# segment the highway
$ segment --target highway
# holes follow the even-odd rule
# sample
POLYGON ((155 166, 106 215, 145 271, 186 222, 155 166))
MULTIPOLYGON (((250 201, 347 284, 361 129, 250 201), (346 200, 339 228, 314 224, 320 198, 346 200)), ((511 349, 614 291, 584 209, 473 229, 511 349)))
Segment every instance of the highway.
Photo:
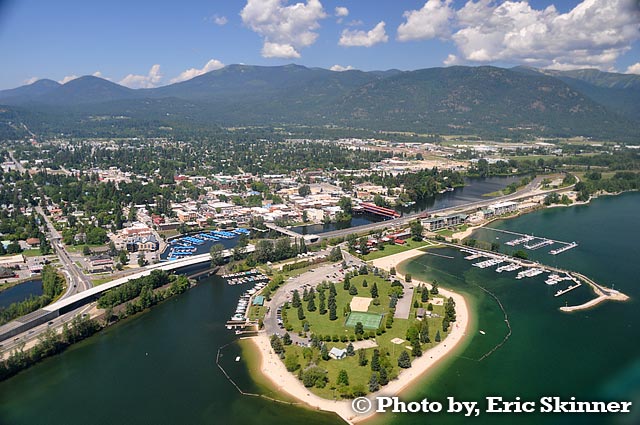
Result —
MULTIPOLYGON (((44 218, 48 233, 50 243, 57 255, 63 267, 62 269, 67 278, 67 289, 60 299, 63 299, 88 289, 93 286, 90 278, 86 276, 70 257, 62 242, 62 237, 56 229, 50 219, 45 213, 42 207, 39 205, 35 207, 37 213, 44 218)), ((28 172, 20 162, 15 159, 13 152, 9 152, 9 156, 16 166, 17 170, 22 173, 28 172)))

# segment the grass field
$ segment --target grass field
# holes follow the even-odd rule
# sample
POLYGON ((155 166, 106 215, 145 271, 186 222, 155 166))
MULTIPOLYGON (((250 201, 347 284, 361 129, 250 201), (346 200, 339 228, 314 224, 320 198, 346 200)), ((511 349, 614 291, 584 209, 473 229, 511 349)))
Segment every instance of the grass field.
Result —
POLYGON ((403 245, 385 245, 383 250, 373 251, 364 256, 360 256, 366 261, 369 261, 391 255, 417 248, 425 246, 430 245, 430 242, 425 240, 421 241, 414 241, 410 239, 403 245))
POLYGON ((347 327, 355 327, 357 323, 361 323, 365 329, 372 330, 378 329, 383 316, 381 314, 360 312, 351 312, 347 318, 345 325, 347 327))

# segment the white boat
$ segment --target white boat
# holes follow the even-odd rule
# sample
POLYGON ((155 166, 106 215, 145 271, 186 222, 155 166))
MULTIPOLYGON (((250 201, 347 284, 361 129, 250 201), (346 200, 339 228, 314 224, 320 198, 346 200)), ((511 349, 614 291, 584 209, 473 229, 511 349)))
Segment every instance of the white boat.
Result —
POLYGON ((239 362, 240 360, 240 356, 237 356, 235 359, 236 362, 239 362))
POLYGON ((479 330, 479 333, 483 335, 487 334, 484 332, 486 331, 481 330, 479 330))

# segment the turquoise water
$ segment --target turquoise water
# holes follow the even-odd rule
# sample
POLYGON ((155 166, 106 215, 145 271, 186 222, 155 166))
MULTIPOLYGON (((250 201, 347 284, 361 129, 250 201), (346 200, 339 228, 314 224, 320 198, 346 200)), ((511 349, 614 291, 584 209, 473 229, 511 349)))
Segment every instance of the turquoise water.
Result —
MULTIPOLYGON (((580 247, 555 257, 557 265, 583 272, 604 285, 613 285, 633 298, 625 303, 605 303, 592 310, 568 314, 557 309, 566 303, 577 304, 590 298, 589 290, 581 289, 558 299, 552 296, 556 289, 546 286, 542 278, 516 280, 506 274, 474 268, 454 250, 439 250, 455 259, 426 255, 406 264, 405 269, 422 278, 434 278, 467 295, 477 317, 468 345, 424 378, 411 393, 402 396, 408 400, 442 400, 454 395, 458 400, 482 402, 486 396, 521 397, 526 400, 536 400, 543 396, 575 396, 582 400, 615 399, 640 401, 640 346, 638 338, 640 288, 637 211, 640 206, 640 193, 597 199, 589 206, 546 210, 494 225, 507 229, 580 242, 580 247), (504 305, 513 333, 504 346, 482 361, 476 361, 502 340, 507 331, 503 313, 494 298, 486 294, 480 286, 492 292, 504 305)), ((110 329, 0 384, 0 424, 261 424, 340 424, 335 416, 240 395, 216 367, 215 358, 218 348, 237 339, 223 324, 233 312, 237 298, 245 288, 226 285, 215 276, 186 293, 110 329)), ((473 419, 451 414, 381 415, 374 422, 400 424, 640 424, 637 407, 633 416, 526 415, 483 415, 473 419)), ((259 391, 243 359, 237 363, 233 360, 241 351, 234 343, 223 352, 222 364, 245 391, 259 391)), ((540 251, 544 261, 552 257, 540 251)))
MULTIPOLYGON (((427 397, 436 401, 452 396, 464 401, 478 401, 482 407, 486 396, 499 396, 512 400, 518 396, 523 400, 538 400, 544 396, 575 397, 579 400, 589 401, 608 399, 640 402, 640 346, 638 339, 640 282, 638 278, 640 253, 637 242, 640 231, 636 221, 640 198, 638 192, 598 199, 588 206, 550 209, 530 214, 517 219, 495 223, 494 227, 579 242, 579 247, 556 256, 547 255, 547 250, 537 250, 533 256, 546 263, 579 271, 607 286, 613 285, 631 297, 630 301, 623 303, 607 302, 594 309, 567 314, 558 310, 560 306, 579 304, 592 296, 588 289, 582 288, 559 298, 552 296, 558 288, 545 285, 543 277, 517 280, 506 272, 498 274, 491 270, 474 268, 455 251, 450 249, 438 250, 444 254, 455 256, 452 260, 426 255, 404 265, 404 270, 425 278, 436 278, 441 282, 468 295, 477 313, 477 326, 467 347, 445 366, 433 373, 408 398, 417 400, 427 397), (495 299, 484 292, 478 285, 492 292, 504 306, 513 334, 502 347, 481 362, 477 360, 503 339, 507 332, 503 313, 495 299), (481 336, 479 329, 487 333, 481 336)), ((639 407, 630 415, 529 414, 485 415, 466 419, 450 414, 437 415, 437 423, 448 424, 466 423, 565 424, 640 424, 639 407)), ((406 415, 384 416, 384 423, 412 424, 423 423, 424 417, 406 415)), ((496 232, 484 231, 478 234, 478 239, 495 240, 496 232)))

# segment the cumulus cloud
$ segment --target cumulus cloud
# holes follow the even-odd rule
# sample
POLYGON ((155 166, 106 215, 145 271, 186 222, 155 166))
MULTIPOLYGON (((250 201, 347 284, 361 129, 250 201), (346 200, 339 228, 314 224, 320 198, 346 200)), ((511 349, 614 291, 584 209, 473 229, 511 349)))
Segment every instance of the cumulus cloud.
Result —
POLYGON ((130 74, 125 77, 119 81, 119 84, 131 88, 151 88, 155 87, 161 82, 162 76, 160 73, 160 64, 154 64, 151 68, 147 75, 140 75, 130 74))
POLYGON ((340 17, 345 17, 349 15, 349 11, 348 8, 344 7, 336 7, 335 10, 335 16, 340 17))
POLYGON ((32 77, 23 81, 23 84, 28 85, 32 84, 39 80, 41 78, 36 77, 32 77))
POLYGON ((347 47, 352 47, 356 46, 361 47, 370 47, 376 44, 386 42, 389 40, 385 30, 385 22, 381 21, 371 30, 367 32, 360 30, 349 30, 347 29, 343 30, 339 41, 339 45, 347 47))
POLYGON ((307 47, 315 43, 318 36, 316 31, 319 27, 319 20, 327 17, 320 0, 308 0, 304 3, 298 3, 291 5, 286 5, 286 0, 247 0, 247 3, 240 13, 243 23, 249 28, 263 37, 262 56, 268 58, 295 58, 300 57, 300 49, 307 47))
POLYGON ((354 67, 350 65, 346 66, 347 67, 337 64, 335 65, 333 65, 329 70, 339 72, 352 70, 356 69, 354 67))
POLYGON ((640 74, 640 62, 638 62, 634 64, 629 66, 626 70, 625 73, 628 74, 640 74))
POLYGON ((535 9, 526 1, 512 1, 498 2, 491 0, 468 1, 461 9, 456 11, 448 0, 428 0, 422 9, 405 12, 406 21, 398 27, 398 39, 402 41, 440 37, 452 39, 460 54, 445 59, 445 64, 464 63, 512 62, 557 69, 572 69, 588 67, 611 69, 619 57, 631 48, 631 44, 640 38, 640 11, 635 0, 583 0, 567 13, 559 13, 553 4, 543 9, 535 9))
POLYGON ((223 68, 225 65, 220 61, 215 59, 211 59, 203 67, 199 69, 195 68, 191 68, 184 71, 176 77, 170 80, 170 83, 175 83, 188 80, 211 71, 223 68))
POLYGON ((69 76, 65 76, 62 80, 57 81, 61 84, 65 84, 68 82, 78 78, 78 76, 76 75, 67 75, 69 76))
POLYGON ((405 41, 427 39, 438 37, 448 37, 450 34, 450 19, 454 16, 455 12, 451 7, 451 0, 428 0, 420 10, 405 11, 403 15, 407 20, 398 27, 397 36, 398 40, 405 41))
POLYGON ((210 18, 211 22, 212 22, 217 25, 222 26, 226 25, 228 23, 228 19, 224 16, 220 16, 216 14, 217 15, 214 15, 210 18))

